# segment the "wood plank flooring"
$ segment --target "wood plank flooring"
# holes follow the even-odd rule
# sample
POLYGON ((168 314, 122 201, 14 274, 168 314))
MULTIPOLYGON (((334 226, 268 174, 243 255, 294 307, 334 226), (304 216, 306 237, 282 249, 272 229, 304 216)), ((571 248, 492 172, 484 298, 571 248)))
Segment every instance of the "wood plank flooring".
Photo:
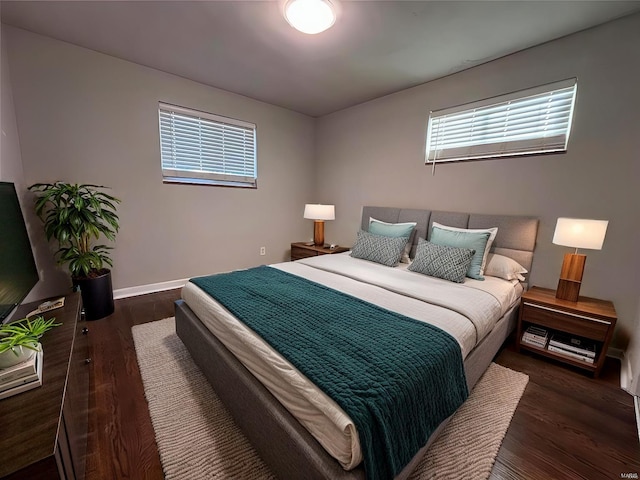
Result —
MULTIPOLYGON (((625 474, 640 474, 640 449, 634 417, 632 397, 619 388, 619 363, 608 358, 600 379, 595 380, 582 372, 527 354, 518 354, 508 344, 495 359, 497 363, 529 375, 530 381, 518 407, 499 453, 491 476, 491 480, 506 479, 544 480, 553 479, 620 479, 625 474)), ((179 289, 115 301, 117 310, 110 317, 89 323, 90 352, 93 366, 91 383, 88 452, 86 478, 90 480, 117 479, 163 479, 163 474, 138 368, 131 331, 133 325, 173 316, 173 302, 179 298, 179 289)))
POLYGON ((89 405, 88 453, 86 475, 87 480, 120 479, 163 479, 163 473, 138 367, 131 330, 132 326, 173 316, 173 303, 180 295, 179 289, 165 292, 117 300, 114 314, 102 320, 88 322, 89 334, 89 349, 93 367, 89 405))

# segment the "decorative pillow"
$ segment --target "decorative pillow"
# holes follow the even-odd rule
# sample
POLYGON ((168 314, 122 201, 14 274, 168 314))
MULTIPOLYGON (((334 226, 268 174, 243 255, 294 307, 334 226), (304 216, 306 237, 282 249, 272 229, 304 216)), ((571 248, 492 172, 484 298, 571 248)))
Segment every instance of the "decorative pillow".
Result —
POLYGON ((409 255, 412 244, 412 236, 415 231, 416 222, 396 223, 389 223, 378 220, 370 216, 368 233, 390 237, 407 237, 408 240, 401 258, 401 263, 410 263, 409 255))
POLYGON ((360 230, 357 234, 357 239, 351 251, 351 257, 367 260, 389 266, 396 266, 399 262, 409 237, 392 237, 376 235, 360 230))
POLYGON ((479 275, 481 276, 484 275, 484 269, 486 264, 486 260, 492 245, 498 232, 498 228, 494 227, 485 229, 465 229, 447 226, 434 222, 432 225, 442 229, 447 230, 463 232, 482 233, 489 232, 490 236, 487 242, 483 253, 483 257, 479 275))
POLYGON ((463 282, 475 253, 473 249, 451 247, 432 243, 420 238, 418 244, 415 258, 408 268, 411 271, 459 283, 463 282))
POLYGON ((467 273, 467 277, 474 278, 477 280, 484 280, 482 273, 482 263, 491 232, 487 230, 483 232, 476 232, 465 229, 459 228, 452 230, 453 227, 444 227, 435 223, 431 229, 431 237, 429 240, 433 243, 440 245, 446 245, 450 247, 467 248, 475 252, 471 261, 471 265, 467 273))
POLYGON ((507 280, 515 280, 524 281, 525 277, 521 274, 529 273, 524 267, 514 260, 505 256, 497 254, 489 254, 487 260, 484 272, 485 275, 497 277, 507 280))

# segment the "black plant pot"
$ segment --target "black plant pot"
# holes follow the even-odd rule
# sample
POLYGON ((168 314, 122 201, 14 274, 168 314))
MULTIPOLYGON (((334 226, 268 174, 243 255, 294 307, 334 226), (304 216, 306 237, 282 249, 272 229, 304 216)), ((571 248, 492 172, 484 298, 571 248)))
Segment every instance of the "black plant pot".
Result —
POLYGON ((110 315, 114 312, 114 303, 110 269, 104 269, 100 271, 98 276, 95 277, 73 278, 73 286, 80 289, 86 320, 97 320, 110 315))

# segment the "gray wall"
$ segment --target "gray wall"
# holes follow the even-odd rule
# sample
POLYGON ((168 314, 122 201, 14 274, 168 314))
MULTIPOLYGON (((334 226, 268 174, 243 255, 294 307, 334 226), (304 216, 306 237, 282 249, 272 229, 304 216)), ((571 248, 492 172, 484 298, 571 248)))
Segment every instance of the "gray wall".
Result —
POLYGON ((0 43, 1 50, 0 109, 0 126, 1 130, 0 141, 0 180, 12 182, 18 184, 22 184, 24 176, 17 129, 11 82, 9 72, 9 66, 6 49, 5 33, 3 28, 1 36, 2 40, 0 43))
POLYGON ((362 205, 381 205, 490 213, 534 215, 541 221, 531 280, 533 285, 556 288, 563 254, 571 250, 551 243, 556 220, 560 216, 607 219, 610 223, 602 251, 584 251, 588 254, 581 294, 613 300, 619 316, 615 345, 624 346, 634 326, 638 302, 637 272, 639 265, 638 182, 640 178, 640 107, 640 15, 635 15, 488 63, 484 65, 323 117, 319 120, 316 136, 318 201, 336 204, 337 219, 327 225, 327 237, 345 245, 353 243, 362 205), (438 165, 434 176, 424 162, 425 132, 429 111, 474 101, 570 77, 578 77, 578 95, 568 153, 562 154, 438 165))
MULTIPOLYGON (((304 204, 312 201, 315 120, 306 116, 79 47, 4 25, 21 149, 25 183, 60 181, 106 184, 122 202, 119 212, 122 227, 115 244, 113 278, 115 289, 157 283, 288 259, 288 247, 291 241, 309 238, 313 223, 302 218, 304 204), (258 131, 258 189, 250 189, 163 184, 160 165, 157 110, 159 100, 256 123, 258 131), (260 246, 266 246, 267 256, 259 256, 260 246)), ((48 289, 60 291, 59 285, 48 283, 48 289)))
MULTIPOLYGON (((43 227, 31 209, 31 198, 26 189, 16 117, 7 51, 6 33, 3 26, 1 48, 1 80, 0 87, 1 99, 0 126, 1 130, 0 141, 0 180, 15 183, 25 217, 25 221, 30 237, 39 273, 40 280, 24 301, 33 301, 45 297, 50 290, 49 285, 71 285, 66 275, 55 267, 55 262, 41 233, 43 227)), ((57 286, 53 290, 61 291, 57 286)))
POLYGON ((630 393, 640 396, 640 305, 639 303, 636 318, 636 325, 633 331, 631 341, 627 350, 626 355, 628 359, 628 368, 629 384, 628 389, 630 393))

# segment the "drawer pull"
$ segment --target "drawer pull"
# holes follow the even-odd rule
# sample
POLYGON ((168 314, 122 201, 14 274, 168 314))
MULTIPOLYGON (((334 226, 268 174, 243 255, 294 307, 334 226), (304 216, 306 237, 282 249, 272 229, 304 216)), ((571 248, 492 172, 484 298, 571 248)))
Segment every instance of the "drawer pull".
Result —
POLYGON ((90 358, 86 358, 85 360, 85 364, 90 364, 92 361, 92 359, 90 358))
POLYGON ((83 335, 87 335, 89 331, 90 330, 86 327, 83 327, 82 332, 83 335))
POLYGON ((591 321, 608 325, 611 325, 611 322, 609 321, 599 319, 569 312, 540 305, 528 302, 524 302, 524 305, 544 310, 565 315, 591 321))

